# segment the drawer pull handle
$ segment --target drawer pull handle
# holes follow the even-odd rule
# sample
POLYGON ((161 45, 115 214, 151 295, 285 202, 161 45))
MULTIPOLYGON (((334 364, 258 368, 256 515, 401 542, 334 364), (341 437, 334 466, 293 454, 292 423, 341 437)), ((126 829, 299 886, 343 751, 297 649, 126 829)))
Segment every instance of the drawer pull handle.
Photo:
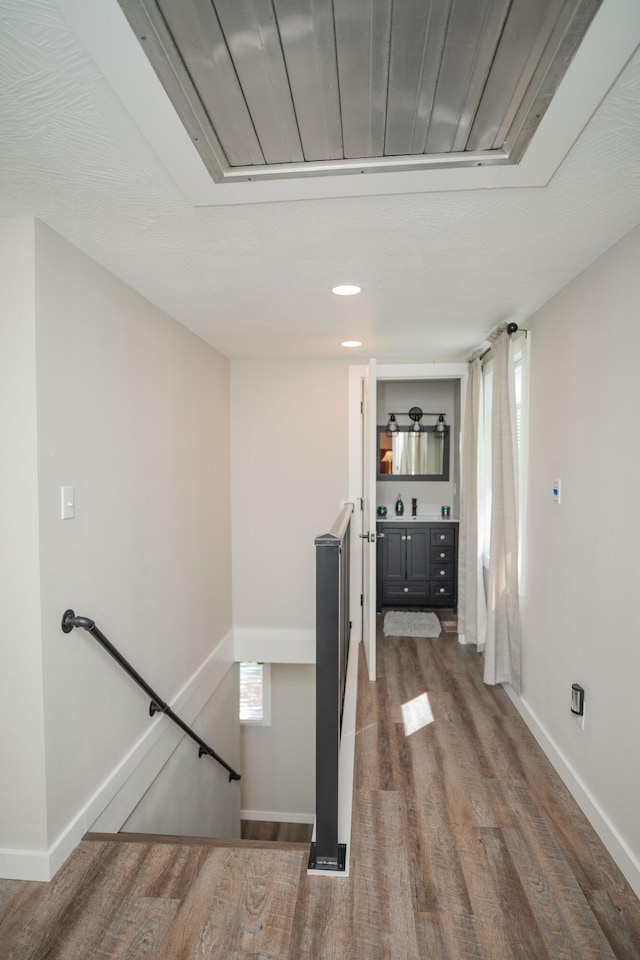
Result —
POLYGON ((411 535, 409 535, 406 537, 407 541, 410 541, 412 539, 411 535))
POLYGON ((402 541, 405 541, 407 539, 405 535, 402 535, 401 538, 402 541))
POLYGON ((445 540, 445 535, 443 534, 440 535, 440 540, 445 540))
POLYGON ((446 571, 444 570, 440 570, 440 574, 441 576, 445 576, 446 575, 446 571))
MULTIPOLYGON (((445 557, 445 553, 443 552, 441 552, 440 557, 442 559, 446 558, 445 557)), ((383 536, 385 535, 380 535, 383 536)))
POLYGON ((440 593, 446 593, 445 588, 440 588, 440 593))
POLYGON ((404 590, 405 593, 409 592, 409 588, 407 587, 405 587, 404 590))

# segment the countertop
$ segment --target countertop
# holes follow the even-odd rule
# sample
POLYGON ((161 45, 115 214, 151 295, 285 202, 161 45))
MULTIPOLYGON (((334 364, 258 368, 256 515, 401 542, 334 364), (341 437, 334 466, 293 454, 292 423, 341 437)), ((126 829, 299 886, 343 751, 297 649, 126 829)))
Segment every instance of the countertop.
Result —
POLYGON ((447 518, 442 517, 441 515, 436 513, 425 515, 412 516, 410 515, 396 516, 394 512, 384 517, 376 516, 376 522, 394 522, 398 523, 415 522, 423 522, 427 523, 440 522, 444 523, 459 522, 459 518, 455 516, 451 516, 447 518))

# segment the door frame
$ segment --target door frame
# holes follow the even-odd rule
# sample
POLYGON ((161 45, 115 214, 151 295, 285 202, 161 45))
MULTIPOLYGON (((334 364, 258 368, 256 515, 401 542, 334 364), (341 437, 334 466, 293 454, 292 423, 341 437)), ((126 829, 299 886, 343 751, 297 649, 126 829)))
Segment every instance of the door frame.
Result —
MULTIPOLYGON (((349 365, 348 395, 348 497, 355 505, 353 520, 353 543, 363 531, 362 526, 362 429, 361 405, 362 401, 362 386, 367 363, 349 365)), ((462 464, 461 459, 463 425, 468 368, 467 362, 457 363, 376 363, 376 380, 460 380, 460 443, 456 449, 459 465, 458 477, 461 477, 462 464)), ((350 601, 352 613, 352 642, 359 643, 362 639, 362 617, 357 614, 362 593, 362 567, 360 550, 353 549, 351 553, 350 588, 350 601)), ((376 563, 376 549, 372 553, 372 563, 376 563)))

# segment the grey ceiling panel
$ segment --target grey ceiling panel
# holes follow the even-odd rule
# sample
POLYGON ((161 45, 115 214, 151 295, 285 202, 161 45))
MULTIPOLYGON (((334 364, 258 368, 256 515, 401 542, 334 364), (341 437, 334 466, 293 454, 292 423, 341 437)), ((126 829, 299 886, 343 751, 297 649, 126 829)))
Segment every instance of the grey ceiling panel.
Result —
POLYGON ((332 3, 325 0, 275 0, 274 6, 278 19, 281 39, 305 160, 342 159, 343 152, 335 38, 332 3))
POLYGON ((470 150, 490 149, 497 144, 501 145, 532 77, 536 66, 549 39, 564 0, 536 0, 535 4, 527 0, 513 0, 480 105, 478 109, 466 147, 470 150))
POLYGON ((602 0, 118 0, 215 181, 486 164, 519 162, 602 0))
POLYGON ((202 103, 221 141, 229 164, 234 165, 264 164, 265 160, 217 16, 210 0, 192 0, 188 4, 177 0, 157 0, 157 5, 173 37, 202 103))
MULTIPOLYGON (((275 14, 271 3, 258 0, 216 0, 216 10, 266 163, 282 163, 304 160, 275 14)), ((226 132, 218 126, 218 134, 223 143, 226 139, 226 132)))
POLYGON ((509 0, 454 0, 450 17, 426 144, 426 153, 446 153, 463 150, 490 70, 496 48, 509 7, 509 0))
POLYGON ((397 156, 424 153, 449 18, 452 0, 430 0, 424 3, 395 4, 393 11, 385 151, 385 156, 397 156))
POLYGON ((452 152, 458 152, 467 149, 467 143, 481 99, 484 100, 484 93, 488 79, 493 69, 495 53, 499 43, 512 0, 490 0, 479 36, 475 42, 472 58, 473 64, 465 101, 460 113, 458 125, 452 146, 452 152))
POLYGON ((334 11, 344 153, 345 158, 359 158, 383 155, 387 109, 387 80, 389 69, 389 52, 392 0, 334 0, 334 11))

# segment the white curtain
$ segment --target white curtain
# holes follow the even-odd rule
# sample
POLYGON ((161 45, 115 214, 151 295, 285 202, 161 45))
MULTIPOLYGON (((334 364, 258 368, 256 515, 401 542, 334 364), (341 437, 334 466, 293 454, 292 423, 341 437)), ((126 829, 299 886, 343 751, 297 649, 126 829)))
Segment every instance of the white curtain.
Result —
POLYGON ((521 686, 521 657, 518 576, 517 438, 515 416, 515 398, 512 345, 505 328, 499 328, 493 339, 492 458, 492 502, 490 544, 490 563, 488 585, 487 635, 486 639, 484 681, 490 685, 508 681, 519 693, 521 686))
POLYGON ((482 367, 477 356, 469 361, 469 375, 466 395, 463 431, 460 540, 459 545, 459 588, 458 631, 461 642, 477 645, 479 650, 483 650, 486 639, 486 604, 482 560, 482 544, 480 534, 478 457, 482 378, 482 367))

